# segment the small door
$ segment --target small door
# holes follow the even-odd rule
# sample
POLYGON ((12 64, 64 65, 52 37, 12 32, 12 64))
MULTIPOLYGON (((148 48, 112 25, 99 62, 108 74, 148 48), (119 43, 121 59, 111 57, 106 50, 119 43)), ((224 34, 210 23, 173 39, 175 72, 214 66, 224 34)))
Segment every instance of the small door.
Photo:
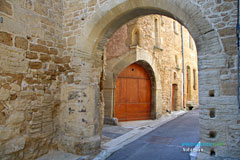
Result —
POLYGON ((176 111, 177 101, 177 84, 173 84, 172 87, 172 111, 176 111))
POLYGON ((132 64, 123 70, 118 77, 118 78, 116 82, 115 97, 115 103, 114 116, 118 118, 119 121, 143 120, 150 119, 151 107, 151 85, 149 77, 147 73, 144 68, 137 64, 132 64))
POLYGON ((191 101, 191 70, 189 66, 187 68, 187 100, 190 101, 191 101))

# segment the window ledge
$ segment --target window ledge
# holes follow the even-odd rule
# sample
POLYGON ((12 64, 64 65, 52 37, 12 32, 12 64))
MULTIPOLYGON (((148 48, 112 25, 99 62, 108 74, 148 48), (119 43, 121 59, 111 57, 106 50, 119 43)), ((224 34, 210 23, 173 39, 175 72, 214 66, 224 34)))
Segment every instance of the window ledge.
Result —
POLYGON ((176 67, 176 70, 179 71, 182 69, 180 67, 176 67))
POLYGON ((132 45, 131 44, 130 49, 135 49, 141 47, 138 45, 132 45))
POLYGON ((161 47, 157 46, 154 46, 154 50, 164 51, 162 50, 164 49, 160 46, 161 47))

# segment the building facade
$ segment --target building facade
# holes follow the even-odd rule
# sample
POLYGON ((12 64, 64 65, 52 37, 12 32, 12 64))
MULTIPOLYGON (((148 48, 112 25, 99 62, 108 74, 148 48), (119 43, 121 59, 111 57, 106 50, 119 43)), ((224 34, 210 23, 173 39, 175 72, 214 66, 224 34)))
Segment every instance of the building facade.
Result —
MULTIPOLYGON (((119 113, 119 116, 125 116, 125 121, 127 115, 136 114, 136 111, 143 112, 149 115, 144 119, 153 119, 158 118, 162 115, 174 111, 184 109, 187 107, 198 107, 198 84, 197 51, 192 37, 185 27, 183 27, 176 21, 170 18, 158 15, 150 15, 132 20, 123 26, 115 32, 106 45, 105 51, 106 61, 106 81, 104 82, 105 118, 106 123, 113 123, 110 118, 119 118, 114 115, 119 113), (145 69, 149 76, 151 86, 144 89, 149 91, 150 96, 148 101, 149 105, 140 107, 143 102, 138 101, 148 93, 138 93, 145 88, 138 88, 146 82, 134 81, 129 75, 122 76, 121 81, 126 81, 124 86, 118 86, 125 82, 119 82, 121 84, 117 84, 118 78, 125 68, 133 63, 137 63, 145 69), (121 102, 118 104, 117 100, 123 95, 121 102), (135 83, 136 87, 131 88, 135 83), (117 88, 122 87, 120 90, 117 88)), ((131 77, 134 72, 141 72, 137 70, 133 71, 134 67, 131 72, 131 77)), ((144 114, 142 118, 143 120, 145 115, 144 114)), ((130 118, 134 120, 134 117, 130 118)))

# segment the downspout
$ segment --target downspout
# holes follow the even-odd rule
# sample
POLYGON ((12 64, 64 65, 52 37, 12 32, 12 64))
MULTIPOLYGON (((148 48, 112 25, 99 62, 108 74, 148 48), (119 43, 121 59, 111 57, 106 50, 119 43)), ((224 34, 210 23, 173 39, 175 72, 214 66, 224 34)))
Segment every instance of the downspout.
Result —
POLYGON ((240 61, 239 63, 240 53, 239 43, 240 37, 240 32, 239 34, 240 30, 240 21, 239 23, 240 17, 240 4, 239 0, 238 1, 238 9, 237 24, 236 28, 237 44, 237 53, 238 57, 237 60, 238 58, 237 65, 237 94, 238 106, 240 110, 240 96, 239 98, 240 94, 239 96, 240 92, 239 89, 240 85, 240 81, 239 74, 240 70, 239 72, 240 63, 239 65, 240 61))
POLYGON ((182 82, 182 103, 181 108, 183 111, 184 106, 184 102, 185 96, 184 97, 185 93, 185 71, 184 56, 184 46, 183 31, 183 27, 181 24, 181 35, 182 49, 182 72, 183 76, 181 77, 183 77, 182 82))

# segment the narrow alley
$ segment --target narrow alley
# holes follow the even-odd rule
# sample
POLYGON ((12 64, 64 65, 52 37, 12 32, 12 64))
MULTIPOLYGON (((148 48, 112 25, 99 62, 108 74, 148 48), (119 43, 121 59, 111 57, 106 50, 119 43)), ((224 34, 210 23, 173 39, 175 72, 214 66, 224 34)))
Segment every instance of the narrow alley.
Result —
POLYGON ((199 111, 200 110, 196 109, 185 114, 161 126, 130 144, 125 146, 121 149, 110 156, 107 160, 186 160, 190 159, 189 152, 183 151, 183 149, 187 149, 187 146, 182 146, 182 143, 199 143, 199 111))

